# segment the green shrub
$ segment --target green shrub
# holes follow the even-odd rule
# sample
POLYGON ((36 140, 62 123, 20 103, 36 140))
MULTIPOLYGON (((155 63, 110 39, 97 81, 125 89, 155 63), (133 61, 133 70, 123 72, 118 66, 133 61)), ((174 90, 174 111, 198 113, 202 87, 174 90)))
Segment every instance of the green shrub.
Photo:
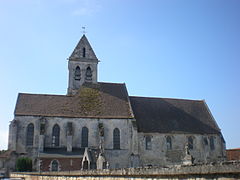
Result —
POLYGON ((21 157, 17 159, 16 166, 16 170, 20 172, 31 172, 32 170, 32 159, 27 157, 21 157))

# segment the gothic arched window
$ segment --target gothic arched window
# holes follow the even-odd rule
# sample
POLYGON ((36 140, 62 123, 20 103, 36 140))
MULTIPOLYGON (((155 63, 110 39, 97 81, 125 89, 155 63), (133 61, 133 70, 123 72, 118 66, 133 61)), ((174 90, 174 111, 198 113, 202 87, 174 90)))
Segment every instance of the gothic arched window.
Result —
POLYGON ((51 171, 58 171, 59 169, 59 164, 57 160, 53 160, 51 164, 51 171))
POLYGON ((150 136, 146 136, 145 139, 145 146, 146 150, 151 150, 152 149, 152 145, 151 138, 150 136))
POLYGON ((82 142, 81 140, 82 144, 82 147, 88 147, 88 128, 87 127, 83 127, 82 130, 82 142))
POLYGON ((189 136, 191 137, 188 137, 188 147, 191 151, 193 148, 193 137, 189 136))
POLYGON ((83 57, 86 57, 86 48, 84 46, 82 50, 83 50, 83 57))
POLYGON ((26 141, 26 145, 28 146, 32 146, 33 145, 34 135, 34 126, 31 122, 27 127, 26 141))
POLYGON ((117 128, 115 128, 113 132, 113 149, 120 149, 120 130, 117 128))
POLYGON ((213 150, 215 149, 214 138, 212 135, 210 138, 210 149, 213 150))
POLYGON ((172 140, 170 136, 167 136, 166 141, 167 146, 167 150, 171 150, 172 148, 172 140))
POLYGON ((57 146, 59 146, 60 136, 60 129, 59 125, 55 124, 52 130, 52 145, 56 147, 57 146))
POLYGON ((92 79, 92 71, 90 67, 87 67, 86 72, 86 80, 91 81, 92 79))
POLYGON ((75 80, 80 80, 81 78, 81 74, 80 67, 78 65, 75 70, 74 76, 75 74, 75 80))

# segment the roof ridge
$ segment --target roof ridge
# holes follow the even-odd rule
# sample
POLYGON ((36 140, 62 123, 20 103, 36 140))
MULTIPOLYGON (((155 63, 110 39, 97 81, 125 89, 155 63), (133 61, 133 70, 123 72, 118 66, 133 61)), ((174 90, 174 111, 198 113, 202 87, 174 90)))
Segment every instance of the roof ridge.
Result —
POLYGON ((52 94, 41 94, 27 93, 19 93, 19 95, 35 95, 48 96, 58 96, 67 97, 71 97, 73 96, 66 95, 52 94))
POLYGON ((104 84, 115 84, 124 85, 126 83, 118 83, 106 82, 99 82, 97 83, 104 84))
POLYGON ((197 101, 204 102, 204 100, 199 100, 189 99, 175 98, 171 98, 157 97, 152 97, 138 96, 130 96, 128 97, 138 98, 142 98, 155 99, 165 99, 176 100, 180 100, 193 101, 197 101))

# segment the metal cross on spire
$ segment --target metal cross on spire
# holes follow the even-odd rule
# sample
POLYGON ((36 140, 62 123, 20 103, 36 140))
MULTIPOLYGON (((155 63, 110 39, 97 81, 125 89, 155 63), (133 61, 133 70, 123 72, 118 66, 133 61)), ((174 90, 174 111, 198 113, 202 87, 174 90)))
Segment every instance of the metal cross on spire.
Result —
POLYGON ((83 35, 87 34, 86 33, 86 27, 84 26, 83 25, 82 30, 83 35))

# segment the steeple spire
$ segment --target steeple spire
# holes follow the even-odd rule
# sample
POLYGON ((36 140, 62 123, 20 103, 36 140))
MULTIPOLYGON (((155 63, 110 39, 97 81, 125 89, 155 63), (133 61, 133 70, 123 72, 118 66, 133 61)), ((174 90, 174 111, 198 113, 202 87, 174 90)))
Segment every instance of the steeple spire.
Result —
POLYGON ((68 94, 75 94, 80 87, 84 82, 93 83, 97 83, 97 65, 99 61, 94 52, 85 34, 83 34, 83 35, 69 58, 68 66, 69 72, 69 77, 68 94))
POLYGON ((85 59, 94 60, 98 60, 88 40, 85 34, 81 37, 81 38, 74 50, 69 58, 69 60, 76 60, 85 59))

